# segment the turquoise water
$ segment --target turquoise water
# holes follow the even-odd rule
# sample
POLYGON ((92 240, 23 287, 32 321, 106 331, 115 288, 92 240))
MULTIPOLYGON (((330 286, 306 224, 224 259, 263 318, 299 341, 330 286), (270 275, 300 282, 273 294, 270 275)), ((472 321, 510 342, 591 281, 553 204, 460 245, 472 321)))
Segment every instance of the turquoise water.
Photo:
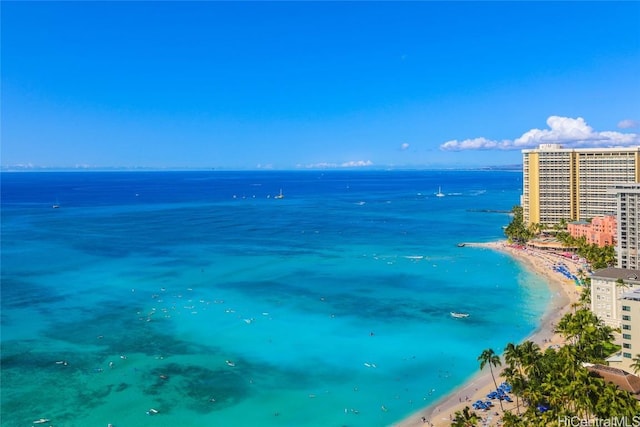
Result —
POLYGON ((1 400, 2 426, 23 426, 44 417, 54 426, 262 426, 383 426, 391 424, 449 392, 478 370, 477 356, 488 346, 500 351, 507 342, 521 340, 534 330, 551 297, 544 283, 505 255, 482 248, 457 248, 457 242, 500 240, 509 215, 499 212, 519 203, 521 173, 464 171, 293 172, 210 172, 2 173, 2 389, 1 400), (468 319, 452 319, 450 311, 469 312, 468 319), (446 197, 434 197, 440 185, 446 197), (282 188, 285 199, 273 198, 282 188))

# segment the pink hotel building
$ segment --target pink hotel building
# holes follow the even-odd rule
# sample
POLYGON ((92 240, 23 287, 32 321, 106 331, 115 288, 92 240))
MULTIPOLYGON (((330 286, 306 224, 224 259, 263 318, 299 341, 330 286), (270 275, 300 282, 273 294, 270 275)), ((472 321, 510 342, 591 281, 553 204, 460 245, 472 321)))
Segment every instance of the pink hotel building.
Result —
POLYGON ((599 217, 594 217, 590 223, 585 221, 578 221, 569 223, 567 227, 569 233, 572 237, 576 238, 584 236, 588 244, 595 244, 600 247, 607 245, 614 245, 617 234, 617 224, 615 216, 601 216, 599 217))

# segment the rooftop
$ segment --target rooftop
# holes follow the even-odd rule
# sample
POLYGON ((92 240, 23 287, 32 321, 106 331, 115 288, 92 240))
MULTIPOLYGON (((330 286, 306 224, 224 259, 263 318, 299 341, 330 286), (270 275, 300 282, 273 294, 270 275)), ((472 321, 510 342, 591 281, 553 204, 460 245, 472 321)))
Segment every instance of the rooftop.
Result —
POLYGON ((622 279, 631 283, 640 285, 640 270, 630 269, 626 269, 614 267, 611 267, 602 269, 593 272, 592 277, 607 279, 622 279))
POLYGON ((619 152, 619 153, 640 151, 640 146, 620 147, 610 147, 588 148, 564 148, 559 144, 540 144, 537 148, 527 149, 523 149, 521 153, 542 152, 565 152, 588 153, 598 153, 603 152, 612 153, 619 152))
POLYGON ((584 220, 580 220, 576 221, 573 221, 568 224, 584 225, 591 224, 588 221, 584 220))
POLYGON ((634 395, 638 395, 640 392, 640 377, 639 377, 621 369, 603 365, 596 364, 587 366, 587 369, 601 377, 607 382, 613 383, 621 389, 629 392, 634 395))

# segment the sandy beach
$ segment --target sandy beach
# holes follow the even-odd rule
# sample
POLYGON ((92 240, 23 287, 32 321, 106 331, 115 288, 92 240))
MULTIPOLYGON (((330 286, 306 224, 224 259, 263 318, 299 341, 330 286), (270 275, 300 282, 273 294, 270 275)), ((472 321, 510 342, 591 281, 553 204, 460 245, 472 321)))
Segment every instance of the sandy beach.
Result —
MULTIPOLYGON (((545 279, 553 295, 553 299, 544 316, 538 329, 526 339, 536 342, 543 350, 549 346, 563 344, 563 338, 553 332, 556 322, 579 300, 580 288, 576 287, 575 283, 552 269, 555 263, 563 262, 573 274, 577 274, 580 265, 568 258, 538 250, 508 245, 506 241, 485 243, 466 243, 464 247, 470 247, 474 250, 481 249, 500 251, 509 255, 520 262, 527 268, 545 279)), ((474 376, 466 383, 442 399, 395 424, 396 427, 404 427, 430 425, 436 427, 450 426, 455 413, 479 399, 487 400, 486 395, 495 388, 489 369, 485 369, 474 376)), ((494 407, 489 411, 475 411, 483 420, 480 425, 487 426, 499 426, 502 412, 497 400, 494 407)), ((503 402, 504 410, 515 410, 516 404, 515 399, 513 403, 503 402)), ((503 380, 499 375, 500 367, 493 372, 499 385, 503 380)), ((494 349, 499 354, 504 348, 494 349)), ((468 356, 477 358, 477 354, 468 356)))

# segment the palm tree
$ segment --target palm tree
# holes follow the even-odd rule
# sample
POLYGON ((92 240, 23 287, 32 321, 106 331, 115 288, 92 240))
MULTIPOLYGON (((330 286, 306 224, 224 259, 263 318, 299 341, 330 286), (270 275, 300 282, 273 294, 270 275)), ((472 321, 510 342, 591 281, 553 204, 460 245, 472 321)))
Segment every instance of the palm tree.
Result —
POLYGON ((456 411, 455 416, 452 423, 452 427, 467 427, 476 426, 479 418, 475 412, 471 411, 467 405, 462 411, 456 411))
POLYGON ((625 412, 626 402, 626 398, 617 387, 611 383, 607 383, 601 392, 595 408, 595 412, 598 417, 607 418, 618 416, 622 416, 625 412))
POLYGON ((591 376, 586 369, 579 369, 576 374, 570 385, 570 389, 575 390, 575 393, 571 396, 577 415, 584 419, 590 419, 595 411, 598 398, 602 393, 605 386, 605 382, 602 379, 591 376))
MULTIPOLYGON (((480 370, 482 370, 486 364, 489 364, 491 375, 496 389, 498 388, 492 368, 492 367, 496 367, 501 365, 500 356, 496 355, 493 349, 485 349, 478 358, 478 361, 480 361, 480 370)), ((502 410, 504 411, 502 403, 502 400, 500 400, 500 405, 502 410)))
POLYGON ((505 361, 511 368, 520 370, 522 363, 522 349, 520 345, 510 343, 504 348, 504 353, 505 361))
MULTIPOLYGON (((580 295, 579 300, 583 308, 590 308, 591 302, 591 287, 589 286, 584 286, 580 295)), ((581 278, 580 280, 584 282, 588 279, 581 278)))
MULTIPOLYGON (((503 420, 505 426, 513 426, 524 425, 534 427, 544 427, 557 424, 557 420, 563 417, 578 417, 582 419, 619 417, 624 416, 631 418, 640 414, 640 404, 628 393, 610 384, 592 374, 583 366, 583 362, 601 362, 613 340, 611 328, 607 326, 589 310, 584 308, 564 316, 557 326, 557 330, 569 339, 569 343, 556 350, 549 348, 543 352, 532 342, 525 342, 519 345, 510 344, 505 348, 504 357, 507 366, 500 374, 511 383, 513 393, 527 404, 523 410, 520 420, 514 414, 504 415, 503 420), (544 405, 549 408, 544 411, 539 409, 539 405, 544 405)), ((491 367, 495 366, 490 361, 496 357, 491 350, 485 350, 478 360, 484 361, 482 365, 489 363, 491 367)), ((636 372, 640 372, 640 353, 634 357, 632 367, 636 372)))
POLYGON ((623 291, 627 289, 631 288, 631 286, 630 284, 625 282, 624 279, 620 278, 618 278, 615 283, 616 283, 616 289, 622 289, 623 291))
POLYGON ((560 334, 566 339, 573 344, 576 344, 577 338, 580 332, 579 324, 577 323, 575 318, 575 314, 571 313, 567 313, 567 314, 563 316, 556 326, 555 332, 560 334))
POLYGON ((516 398, 516 406, 517 414, 520 415, 520 396, 525 389, 526 381, 522 373, 517 369, 511 366, 509 366, 504 368, 501 375, 511 386, 514 394, 516 398))
POLYGON ((637 356, 633 358, 633 362, 630 366, 631 370, 632 368, 635 374, 639 374, 640 372, 640 353, 635 355, 637 356))
POLYGON ((527 229, 529 235, 533 237, 534 236, 536 236, 540 234, 544 228, 543 224, 537 223, 531 223, 527 229))
POLYGON ((521 359, 523 370, 530 377, 540 377, 542 369, 540 365, 541 353, 539 345, 530 340, 527 340, 520 345, 521 359))
MULTIPOLYGON (((600 269, 614 265, 616 260, 615 247, 611 245, 602 247, 600 247, 594 244, 587 244, 584 235, 577 239, 568 239, 568 241, 572 241, 573 245, 578 246, 578 254, 584 257, 594 269, 600 269)), ((562 242, 566 245, 569 242, 562 242)))
POLYGON ((524 425, 522 420, 519 416, 515 415, 508 411, 506 411, 503 415, 502 421, 504 427, 516 427, 524 425))

